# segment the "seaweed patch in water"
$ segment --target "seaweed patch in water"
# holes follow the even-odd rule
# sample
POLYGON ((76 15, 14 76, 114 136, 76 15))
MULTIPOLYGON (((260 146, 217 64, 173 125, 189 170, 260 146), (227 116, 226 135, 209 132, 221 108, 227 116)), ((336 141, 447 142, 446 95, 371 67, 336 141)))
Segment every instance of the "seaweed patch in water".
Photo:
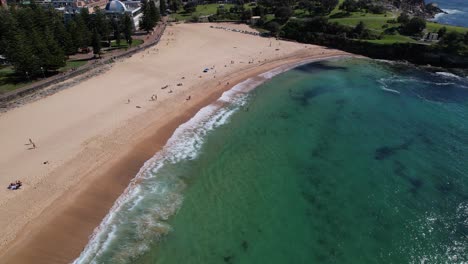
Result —
POLYGON ((397 151, 402 150, 407 150, 413 142, 413 139, 410 139, 399 145, 395 146, 384 146, 376 149, 375 151, 374 158, 377 160, 383 160, 388 158, 396 153, 397 151))
POLYGON ((249 246, 247 241, 245 240, 243 240, 241 244, 243 250, 246 251, 247 251, 247 250, 249 246))
POLYGON ((232 263, 233 257, 234 256, 230 255, 228 256, 224 256, 223 258, 224 262, 228 263, 232 263))
POLYGON ((294 69, 302 72, 311 73, 315 73, 323 71, 329 71, 334 70, 345 71, 349 68, 341 66, 335 66, 331 65, 327 62, 322 61, 320 62, 316 62, 303 65, 296 68, 294 69))
POLYGON ((406 172, 406 167, 399 161, 394 161, 394 170, 393 170, 395 174, 401 177, 410 183, 412 187, 411 187, 410 191, 415 194, 423 185, 424 183, 421 179, 409 176, 406 172))
POLYGON ((383 160, 389 157, 390 156, 394 155, 394 154, 396 151, 396 149, 386 146, 382 147, 381 147, 377 149, 376 149, 375 153, 374 158, 378 160, 383 160))
POLYGON ((420 133, 422 134, 419 134, 422 142, 426 145, 430 146, 434 145, 434 142, 428 137, 424 134, 420 133))
POLYGON ((310 100, 320 95, 330 91, 330 88, 320 86, 320 87, 315 88, 307 90, 302 93, 294 93, 293 91, 289 90, 289 96, 294 100, 299 102, 302 106, 306 106, 309 104, 309 100, 310 100))

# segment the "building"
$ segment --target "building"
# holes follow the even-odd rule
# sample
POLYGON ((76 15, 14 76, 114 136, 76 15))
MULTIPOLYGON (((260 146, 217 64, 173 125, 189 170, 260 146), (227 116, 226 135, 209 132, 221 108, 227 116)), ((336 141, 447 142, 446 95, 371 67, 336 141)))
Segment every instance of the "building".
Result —
POLYGON ((258 21, 262 18, 259 16, 252 16, 250 20, 250 25, 254 25, 253 26, 257 25, 258 21))
POLYGON ((139 27, 139 22, 142 15, 141 2, 139 1, 128 1, 110 0, 107 4, 105 8, 105 12, 108 17, 119 19, 122 15, 127 14, 132 18, 134 27, 136 29, 140 28, 139 27))
POLYGON ((421 41, 432 42, 437 42, 439 39, 438 33, 425 33, 422 39, 421 40, 421 41))

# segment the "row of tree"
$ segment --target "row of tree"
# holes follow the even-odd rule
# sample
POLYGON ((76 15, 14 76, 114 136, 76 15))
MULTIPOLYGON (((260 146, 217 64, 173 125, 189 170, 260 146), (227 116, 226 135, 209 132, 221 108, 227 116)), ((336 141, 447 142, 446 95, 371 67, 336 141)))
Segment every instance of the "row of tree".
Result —
POLYGON ((33 3, 29 6, 13 7, 8 10, 0 9, 0 52, 14 67, 16 73, 26 77, 41 76, 57 70, 65 65, 67 57, 80 51, 86 51, 89 46, 93 47, 94 54, 100 54, 102 41, 109 43, 113 37, 118 43, 123 37, 127 43, 132 43, 133 25, 132 18, 127 15, 110 19, 100 10, 96 9, 94 13, 90 14, 87 9, 82 9, 81 13, 77 14, 71 19, 65 23, 62 14, 52 8, 44 8, 33 3))
MULTIPOLYGON (((80 13, 74 15, 71 19, 64 21, 63 14, 50 7, 37 6, 33 0, 29 6, 13 6, 7 10, 0 8, 0 55, 4 55, 13 66, 16 73, 21 76, 28 77, 42 76, 57 70, 61 67, 65 66, 67 57, 78 52, 87 52, 91 46, 96 57, 100 55, 102 45, 110 46, 112 39, 116 41, 117 46, 121 46, 121 41, 125 41, 128 45, 132 45, 133 19, 127 14, 117 15, 110 18, 97 7, 91 15, 87 9, 82 9, 80 13)), ((160 13, 166 14, 166 2, 161 0, 160 9, 155 6, 155 1, 143 1, 142 6, 143 15, 140 24, 140 28, 148 32, 153 28, 160 19, 160 13)))

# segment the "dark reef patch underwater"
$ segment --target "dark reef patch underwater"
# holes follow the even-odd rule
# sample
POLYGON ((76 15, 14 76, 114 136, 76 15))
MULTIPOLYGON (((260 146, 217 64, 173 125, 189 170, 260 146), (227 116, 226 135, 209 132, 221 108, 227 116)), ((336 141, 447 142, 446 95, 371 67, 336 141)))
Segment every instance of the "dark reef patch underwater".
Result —
POLYGON ((142 201, 116 217, 118 224, 114 237, 94 259, 99 263, 159 263, 163 264, 258 263, 356 263, 467 263, 468 256, 468 79, 442 72, 432 73, 410 66, 362 59, 339 59, 308 64, 278 75, 242 97, 242 106, 226 106, 233 111, 228 120, 215 129, 194 137, 193 146, 197 146, 198 154, 168 163, 152 174, 165 184, 143 194, 142 201), (160 199, 177 204, 177 214, 151 216, 169 206, 160 199), (166 196, 158 196, 162 189, 166 196))

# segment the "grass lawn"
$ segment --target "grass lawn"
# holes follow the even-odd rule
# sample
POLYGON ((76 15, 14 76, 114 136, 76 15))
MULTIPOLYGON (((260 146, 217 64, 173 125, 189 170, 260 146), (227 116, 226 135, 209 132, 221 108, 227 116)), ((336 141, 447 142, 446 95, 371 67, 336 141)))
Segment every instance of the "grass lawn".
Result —
POLYGON ((456 26, 447 25, 431 22, 427 22, 426 27, 427 30, 431 32, 437 32, 440 28, 445 27, 446 27, 448 32, 453 31, 459 32, 460 33, 464 33, 468 32, 468 28, 464 27, 460 27, 456 26))
POLYGON ((377 40, 367 40, 368 42, 382 44, 404 43, 417 43, 417 41, 407 36, 397 34, 395 35, 383 35, 385 36, 381 39, 377 40))
MULTIPOLYGON (((116 41, 114 40, 112 40, 111 43, 111 48, 127 48, 128 46, 128 42, 127 44, 125 40, 121 40, 120 45, 117 45, 116 41)), ((139 45, 143 43, 144 43, 144 41, 140 39, 133 39, 131 46, 132 47, 138 46, 139 45)))
MULTIPOLYGON (((369 29, 375 30, 382 31, 385 24, 388 24, 387 21, 396 18, 391 14, 387 14, 387 17, 381 14, 366 14, 362 13, 358 14, 353 12, 350 17, 336 18, 332 18, 328 20, 331 22, 336 22, 345 25, 354 27, 361 21, 363 21, 369 29)), ((389 24, 389 27, 400 25, 398 24, 389 24)))
POLYGON ((10 66, 0 66, 0 94, 2 94, 22 87, 30 83, 31 82, 18 82, 15 77, 14 74, 13 68, 10 66))
MULTIPOLYGON (((196 7, 196 11, 193 13, 186 13, 183 9, 176 13, 170 15, 171 17, 176 19, 179 20, 187 20, 189 19, 193 16, 191 15, 204 16, 218 13, 217 12, 217 8, 221 5, 219 4, 208 4, 204 5, 199 5, 196 7)), ((225 9, 228 11, 228 10, 235 5, 232 4, 223 4, 225 9)))
MULTIPOLYGON (((15 90, 25 86, 33 82, 35 80, 29 81, 21 80, 14 75, 14 71, 12 66, 0 66, 0 94, 15 90)), ((72 68, 77 68, 87 63, 84 61, 67 61, 65 66, 59 69, 58 68, 58 72, 64 72, 72 68)))

